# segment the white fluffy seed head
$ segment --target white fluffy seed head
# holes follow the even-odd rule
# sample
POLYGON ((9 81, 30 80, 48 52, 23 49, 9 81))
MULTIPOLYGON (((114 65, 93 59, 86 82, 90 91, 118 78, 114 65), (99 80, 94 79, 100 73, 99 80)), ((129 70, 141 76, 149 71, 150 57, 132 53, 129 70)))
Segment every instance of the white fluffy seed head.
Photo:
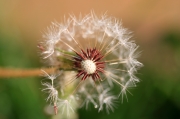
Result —
MULTIPOLYGON (((143 65, 136 60, 137 56, 136 51, 138 47, 133 41, 130 41, 131 36, 129 31, 125 28, 123 28, 122 23, 112 17, 108 17, 107 15, 98 16, 93 12, 83 17, 81 16, 78 18, 72 15, 62 23, 53 22, 44 36, 45 39, 42 52, 43 58, 48 60, 50 66, 58 66, 63 63, 69 65, 74 63, 68 60, 78 56, 73 52, 82 53, 78 48, 85 49, 91 49, 95 48, 99 51, 101 51, 101 55, 103 55, 103 62, 105 62, 104 72, 100 74, 100 78, 103 82, 94 86, 94 80, 86 80, 79 86, 77 82, 75 83, 72 81, 76 80, 79 67, 77 69, 72 66, 74 73, 71 79, 67 76, 71 75, 72 71, 67 71, 65 67, 61 67, 62 76, 58 77, 53 75, 45 74, 46 77, 51 80, 51 83, 42 84, 47 87, 45 89, 49 94, 48 99, 52 102, 58 100, 57 105, 63 114, 67 110, 68 115, 71 111, 72 113, 74 108, 71 102, 72 100, 67 99, 67 95, 70 95, 68 90, 66 95, 66 90, 72 89, 72 86, 77 87, 75 91, 78 97, 78 103, 86 107, 87 108, 89 103, 92 103, 100 112, 102 109, 106 109, 108 113, 110 109, 113 112, 115 105, 117 93, 116 95, 110 93, 111 90, 113 90, 115 85, 113 83, 117 84, 120 88, 119 89, 119 95, 122 95, 122 100, 126 95, 129 87, 134 87, 139 80, 135 75, 136 71, 143 65), (57 90, 59 94, 55 91, 55 86, 64 88, 57 90), (67 59, 68 61, 64 60, 58 60, 62 58, 63 59, 67 59), (59 99, 58 96, 59 96, 64 99, 59 99), (73 84, 69 86, 65 84, 73 84), (65 91, 64 87, 67 87, 65 91), (108 90, 101 90, 106 89, 108 90)), ((82 73, 86 72, 89 75, 96 73, 98 66, 94 61, 86 59, 77 64, 82 66, 81 67, 83 71, 82 73)), ((91 78, 91 76, 87 76, 87 79, 91 78)), ((77 98, 73 98, 74 101, 77 98)), ((98 70, 97 74, 100 72, 98 70)), ((84 76, 87 74, 83 74, 84 76)))
POLYGON ((96 64, 91 60, 83 60, 81 63, 82 68, 88 73, 86 74, 91 74, 95 73, 96 69, 96 64))

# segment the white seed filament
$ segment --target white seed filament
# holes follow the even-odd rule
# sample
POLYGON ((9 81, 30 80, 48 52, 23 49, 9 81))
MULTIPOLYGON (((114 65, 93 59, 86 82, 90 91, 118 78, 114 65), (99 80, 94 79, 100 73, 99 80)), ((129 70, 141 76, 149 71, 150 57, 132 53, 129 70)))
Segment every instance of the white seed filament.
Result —
POLYGON ((91 74, 95 73, 96 69, 96 64, 91 60, 83 60, 81 63, 81 67, 88 73, 86 74, 91 74))

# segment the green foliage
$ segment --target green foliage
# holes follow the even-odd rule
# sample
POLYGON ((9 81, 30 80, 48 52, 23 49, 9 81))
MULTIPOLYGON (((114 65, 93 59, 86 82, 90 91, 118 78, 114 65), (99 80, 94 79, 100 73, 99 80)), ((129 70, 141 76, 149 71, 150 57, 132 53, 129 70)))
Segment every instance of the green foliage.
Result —
MULTIPOLYGON (((40 89, 40 82, 38 78, 11 78, 7 79, 3 78, 0 78, 0 119, 46 119, 47 117, 44 113, 44 106, 45 102, 44 98, 40 89)), ((4 36, 3 38, 3 34, 1 34, 0 41, 0 65, 1 67, 22 68, 27 68, 38 67, 34 65, 38 65, 37 61, 33 63, 33 58, 29 59, 28 54, 26 51, 16 39, 12 38, 9 36, 4 36)))

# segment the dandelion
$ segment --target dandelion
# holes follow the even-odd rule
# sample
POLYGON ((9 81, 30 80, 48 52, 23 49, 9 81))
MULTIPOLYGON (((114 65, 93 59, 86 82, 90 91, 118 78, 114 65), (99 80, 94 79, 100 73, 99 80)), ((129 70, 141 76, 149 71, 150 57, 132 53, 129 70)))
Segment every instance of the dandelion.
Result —
POLYGON ((51 75, 47 74, 43 69, 42 71, 49 80, 50 78, 51 83, 46 82, 41 84, 46 87, 41 91, 45 91, 49 94, 46 100, 51 102, 52 104, 53 102, 54 107, 54 111, 56 115, 57 113, 57 106, 58 96, 58 92, 54 87, 54 79, 58 78, 57 77, 56 75, 51 75))
POLYGON ((42 54, 44 59, 48 61, 50 66, 55 66, 60 68, 57 69, 62 71, 62 74, 57 77, 52 77, 46 74, 49 79, 51 79, 52 84, 42 84, 48 88, 42 90, 49 90, 49 96, 47 99, 56 102, 59 100, 57 107, 62 109, 63 111, 69 113, 75 111, 69 102, 68 97, 73 97, 73 100, 76 100, 79 106, 76 106, 77 108, 84 107, 87 109, 91 103, 100 111, 105 107, 107 112, 114 110, 116 100, 118 100, 118 95, 126 95, 129 87, 134 87, 139 80, 135 75, 138 68, 143 65, 137 60, 138 54, 136 51, 138 47, 134 42, 130 40, 130 33, 127 29, 122 27, 122 23, 118 21, 114 18, 103 15, 99 17, 92 12, 84 17, 81 16, 78 18, 72 15, 67 19, 62 23, 53 22, 44 36, 45 41, 41 43, 42 54), (119 87, 119 94, 109 93, 114 89, 115 85, 119 87), (55 90, 54 85, 58 85, 55 90), (56 89, 57 93, 54 93, 56 89), (56 83, 53 82, 56 80, 56 83))
POLYGON ((103 110, 103 106, 105 105, 107 113, 109 113, 109 110, 114 111, 114 107, 116 107, 114 102, 116 101, 117 97, 109 93, 110 88, 108 88, 104 90, 103 91, 99 96, 99 105, 100 103, 99 111, 103 110))

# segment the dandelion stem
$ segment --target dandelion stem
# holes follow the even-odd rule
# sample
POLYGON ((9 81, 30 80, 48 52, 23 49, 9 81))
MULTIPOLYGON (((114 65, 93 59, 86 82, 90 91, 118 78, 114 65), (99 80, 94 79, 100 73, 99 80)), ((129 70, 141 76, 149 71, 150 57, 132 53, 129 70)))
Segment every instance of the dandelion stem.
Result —
POLYGON ((52 73, 56 70, 58 69, 56 67, 48 68, 44 68, 30 69, 20 69, 6 68, 1 68, 0 66, 0 78, 9 78, 24 77, 31 77, 40 76, 42 74, 42 70, 46 71, 48 73, 52 73))

